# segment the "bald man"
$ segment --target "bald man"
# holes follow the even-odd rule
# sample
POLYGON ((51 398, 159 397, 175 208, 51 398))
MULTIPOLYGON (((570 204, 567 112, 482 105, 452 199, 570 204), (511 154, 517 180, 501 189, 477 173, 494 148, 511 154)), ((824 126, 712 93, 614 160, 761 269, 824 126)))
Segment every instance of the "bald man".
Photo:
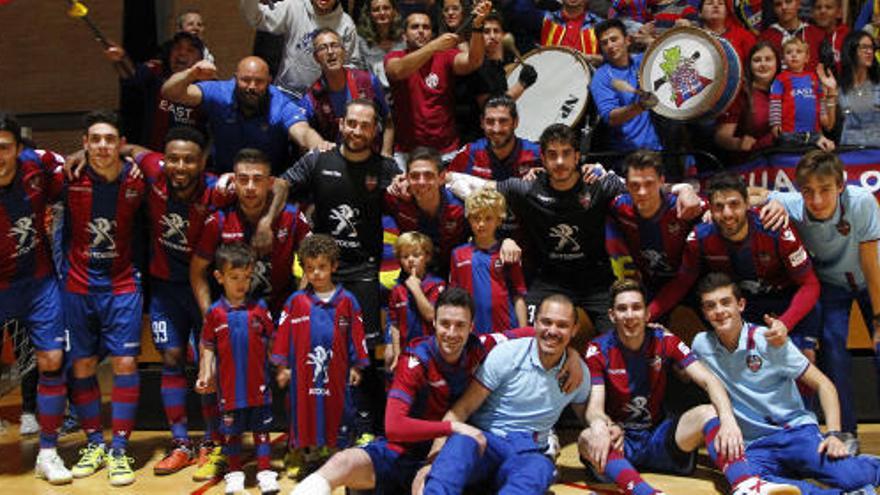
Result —
POLYGON ((232 79, 221 81, 216 80, 217 70, 213 63, 202 60, 188 69, 172 75, 162 87, 162 96, 172 101, 192 107, 198 106, 208 120, 213 142, 214 170, 219 173, 231 172, 234 157, 241 148, 258 148, 270 157, 273 175, 284 171, 292 160, 287 142, 288 137, 302 148, 326 151, 334 146, 326 141, 308 124, 304 111, 272 83, 268 65, 259 57, 249 56, 240 61, 232 79))

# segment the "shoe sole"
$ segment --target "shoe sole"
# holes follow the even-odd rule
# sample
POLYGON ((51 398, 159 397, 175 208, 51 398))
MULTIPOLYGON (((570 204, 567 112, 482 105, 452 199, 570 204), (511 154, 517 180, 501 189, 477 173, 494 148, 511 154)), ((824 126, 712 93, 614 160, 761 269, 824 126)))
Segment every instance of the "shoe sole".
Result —
POLYGON ((94 471, 87 473, 79 473, 72 471, 71 472, 73 478, 76 479, 80 479, 88 477, 93 475, 103 468, 104 467, 96 469, 94 471))
POLYGON ((126 486, 133 484, 135 481, 134 477, 133 479, 129 480, 124 480, 120 481, 114 480, 110 480, 110 485, 115 487, 126 486))
POLYGON ((798 487, 794 486, 787 486, 775 488, 766 493, 769 495, 801 495, 802 491, 798 487))
POLYGON ((58 486, 73 483, 73 477, 65 479, 61 479, 51 480, 41 472, 35 472, 35 477, 38 479, 44 480, 50 484, 54 486, 58 486))
POLYGON ((185 464, 175 468, 162 468, 154 467, 153 472, 154 470, 154 475, 162 476, 176 473, 194 464, 196 462, 192 461, 185 464))

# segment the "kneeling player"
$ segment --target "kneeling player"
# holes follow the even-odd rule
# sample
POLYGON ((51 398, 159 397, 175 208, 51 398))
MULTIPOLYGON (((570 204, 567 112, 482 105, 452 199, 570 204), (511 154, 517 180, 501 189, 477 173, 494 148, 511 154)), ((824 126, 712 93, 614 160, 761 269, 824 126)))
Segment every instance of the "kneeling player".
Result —
POLYGON ((611 479, 628 494, 645 495, 660 493, 641 478, 636 468, 683 474, 693 471, 696 450, 705 442, 709 456, 729 481, 734 494, 798 494, 797 487, 763 482, 752 471, 743 454, 743 439, 722 383, 697 360, 688 347, 675 336, 661 329, 646 329, 647 313, 644 291, 639 283, 631 280, 620 280, 612 284, 610 291, 612 305, 608 313, 616 331, 604 334, 590 343, 586 355, 592 383, 592 387, 586 415, 589 427, 581 433, 578 444, 580 452, 595 470, 611 479), (690 409, 678 418, 663 418, 661 407, 665 389, 667 369, 670 364, 676 365, 684 374, 708 393, 712 405, 703 405, 690 409))

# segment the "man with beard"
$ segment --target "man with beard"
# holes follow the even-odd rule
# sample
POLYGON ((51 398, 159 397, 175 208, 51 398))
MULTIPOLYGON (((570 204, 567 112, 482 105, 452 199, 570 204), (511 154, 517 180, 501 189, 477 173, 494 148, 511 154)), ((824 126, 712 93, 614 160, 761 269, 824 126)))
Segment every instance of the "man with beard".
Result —
POLYGON ((346 53, 351 57, 350 62, 357 66, 359 62, 356 27, 350 16, 344 12, 338 0, 289 0, 285 1, 249 0, 239 0, 240 11, 249 25, 260 31, 283 36, 285 46, 278 70, 277 77, 278 85, 298 98, 304 95, 313 82, 321 76, 321 70, 313 55, 313 46, 311 41, 316 31, 322 28, 330 28, 339 34, 346 53))
POLYGON ((162 87, 162 96, 172 101, 192 107, 198 107, 207 117, 213 139, 215 172, 228 172, 232 170, 233 159, 238 151, 244 148, 256 148, 268 155, 272 170, 282 170, 290 160, 288 137, 305 149, 328 149, 334 145, 323 139, 307 122, 303 110, 271 83, 268 66, 260 57, 249 56, 241 60, 233 78, 225 81, 216 81, 216 68, 211 62, 201 61, 186 70, 173 74, 162 87))
MULTIPOLYGON (((372 351, 379 342, 381 333, 379 313, 380 301, 378 273, 382 255, 382 212, 384 192, 398 172, 395 162, 374 153, 371 146, 377 132, 379 113, 373 101, 368 99, 354 99, 346 105, 345 117, 339 122, 342 144, 339 148, 319 153, 315 152, 305 155, 281 176, 290 185, 275 192, 271 213, 285 205, 288 192, 296 199, 313 203, 315 208, 313 216, 314 232, 331 235, 340 248, 339 265, 333 279, 354 294, 361 306, 368 348, 372 351)), ((383 375, 379 372, 375 354, 371 352, 372 364, 365 372, 362 384, 358 389, 359 424, 355 426, 359 434, 381 429, 384 390, 383 375), (367 421, 376 422, 368 427, 367 421)))
POLYGON ((454 89, 456 77, 471 73, 482 64, 484 55, 483 22, 491 7, 490 0, 481 0, 474 9, 471 34, 468 52, 462 52, 456 48, 460 38, 454 33, 446 33, 433 39, 431 20, 426 13, 412 13, 406 18, 404 35, 407 45, 406 50, 395 50, 386 55, 385 66, 395 106, 394 118, 396 133, 395 159, 402 170, 407 160, 407 154, 418 146, 431 146, 444 154, 444 161, 450 160, 459 146, 459 138, 455 123, 455 100, 454 89))
POLYGON ((364 70, 345 67, 346 53, 340 35, 330 28, 322 28, 313 37, 314 57, 321 69, 321 77, 312 84, 304 98, 300 102, 310 122, 323 138, 331 142, 339 142, 341 138, 339 122, 345 112, 345 105, 354 98, 370 98, 380 111, 381 127, 372 144, 374 152, 381 153, 385 156, 391 156, 393 148, 394 132, 390 111, 383 88, 377 77, 364 70))
POLYGON ((206 131, 206 120, 197 108, 173 103, 163 98, 160 93, 163 84, 171 75, 188 69, 203 58, 204 43, 195 35, 185 32, 177 32, 173 38, 162 45, 161 59, 148 61, 135 66, 123 48, 116 45, 111 46, 105 50, 105 57, 113 63, 122 83, 122 89, 138 97, 137 100, 142 101, 142 108, 138 111, 143 117, 140 130, 140 136, 135 142, 151 149, 159 149, 165 145, 165 135, 170 128, 184 125, 197 127, 202 132, 206 131))
POLYGON ((811 261, 795 230, 788 227, 773 231, 765 226, 758 210, 749 210, 747 188, 740 177, 731 173, 722 173, 711 178, 707 189, 712 221, 696 225, 688 236, 677 276, 665 284, 648 306, 652 320, 673 308, 691 288, 703 272, 716 271, 728 274, 750 298, 750 305, 745 314, 750 321, 763 320, 769 328, 767 334, 768 341, 775 345, 781 345, 791 330, 793 342, 813 361, 820 328, 820 316, 817 308, 820 286, 811 261))

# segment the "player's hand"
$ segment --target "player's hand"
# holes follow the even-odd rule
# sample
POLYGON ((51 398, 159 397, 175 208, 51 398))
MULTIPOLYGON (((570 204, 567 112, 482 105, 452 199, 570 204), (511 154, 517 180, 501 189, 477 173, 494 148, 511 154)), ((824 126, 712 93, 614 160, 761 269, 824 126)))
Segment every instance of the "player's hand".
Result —
POLYGON ((518 77, 518 82, 526 89, 533 85, 536 81, 538 77, 538 74, 534 66, 528 64, 524 64, 518 77))
POLYGON ((349 385, 353 386, 357 386, 361 383, 362 379, 362 373, 360 369, 354 367, 350 369, 349 378, 349 385))
POLYGON ((820 136, 816 144, 819 148, 825 151, 833 151, 835 148, 835 143, 823 135, 824 136, 820 136))
POLYGON ((831 97, 836 97, 836 92, 838 85, 833 73, 821 63, 816 64, 816 72, 819 79, 825 90, 825 94, 831 93, 831 97))
POLYGON ((491 0, 480 0, 476 5, 472 12, 473 16, 473 25, 475 26, 482 27, 485 17, 491 12, 492 8, 492 4, 491 0))
POLYGON ((224 191, 230 195, 234 194, 235 190, 235 186, 234 173, 228 172, 220 175, 217 181, 216 186, 217 190, 224 191))
POLYGON ((197 379, 195 383, 195 390, 198 392, 203 394, 207 393, 211 393, 215 391, 214 386, 213 377, 208 375, 200 375, 197 379))
POLYGON ((456 33, 448 32, 439 36, 432 41, 431 42, 436 51, 441 51, 451 49, 456 47, 460 41, 459 37, 456 33))
POLYGON ((594 422, 591 426, 583 430, 580 434, 578 442, 580 454, 586 458, 598 471, 604 472, 606 465, 609 452, 612 446, 612 440, 608 425, 604 421, 600 420, 594 422))
POLYGON ((131 168, 129 172, 131 178, 138 180, 144 178, 143 172, 140 167, 134 159, 130 157, 124 157, 123 159, 131 164, 131 168))
POLYGON ((646 324, 646 327, 651 329, 654 330, 658 330, 671 333, 667 327, 660 323, 656 322, 650 322, 646 324))
POLYGON ((789 216, 784 206, 779 201, 771 200, 760 209, 760 219, 762 224, 770 230, 775 231, 788 227, 789 220, 789 216))
POLYGON ((273 219, 268 217, 261 217, 258 222, 253 237, 251 241, 251 245, 260 257, 271 252, 273 243, 272 222, 273 219))
POLYGON ((624 444, 625 432, 619 424, 616 423, 608 427, 611 438, 611 448, 616 451, 623 452, 624 450, 624 444))
POLYGON ((589 184, 595 183, 607 174, 607 172, 603 166, 599 163, 587 163, 589 164, 584 164, 581 168, 584 183, 589 184))
POLYGON ((745 135, 741 137, 740 145, 739 147, 740 151, 746 152, 751 151, 754 146, 756 142, 756 138, 750 135, 745 135))
POLYGON ((113 44, 105 49, 104 52, 105 57, 112 62, 115 63, 121 62, 125 57, 126 53, 124 49, 117 45, 113 44))
POLYGON ((501 244, 499 255, 502 263, 509 264, 520 263, 522 256, 522 250, 518 244, 511 238, 505 238, 501 244))
POLYGON ((386 193, 390 195, 404 200, 408 200, 411 198, 411 194, 409 190, 409 186, 406 174, 401 173, 395 176, 392 180, 390 184, 386 189, 386 193))
POLYGON ((721 421, 719 429, 714 441, 715 450, 723 455, 729 460, 737 459, 744 454, 744 442, 741 431, 738 426, 734 418, 730 418, 729 420, 721 421))
POLYGON ((676 205, 677 218, 685 220, 692 220, 703 213, 703 208, 701 199, 693 187, 688 184, 676 185, 677 198, 676 205))
POLYGON ((67 156, 66 155, 63 167, 63 171, 65 178, 69 181, 77 179, 80 177, 87 163, 87 155, 85 150, 79 150, 67 156))
POLYGON ((844 458, 849 456, 849 452, 845 445, 841 440, 834 436, 828 436, 821 441, 816 451, 821 455, 823 454, 832 459, 837 459, 844 458))
POLYGON ((391 344, 386 347, 392 348, 390 352, 390 356, 388 358, 388 362, 387 367, 390 372, 394 372, 396 370, 399 360, 399 355, 400 355, 399 351, 395 350, 391 344))
POLYGON ((336 144, 330 141, 322 140, 317 145, 314 149, 318 152, 322 152, 329 151, 335 148, 336 144))
POLYGON ((213 63, 206 60, 201 60, 188 69, 189 79, 196 81, 212 80, 217 78, 217 68, 213 63))
POLYGON ((276 380, 280 388, 286 388, 290 382, 291 378, 291 370, 285 367, 283 368, 279 368, 276 374, 276 380))
POLYGON ((544 173, 545 169, 542 167, 531 167, 522 177, 522 181, 533 181, 537 179, 538 175, 544 173))
POLYGON ((557 377, 560 385, 560 389, 567 394, 574 392, 583 382, 583 371, 581 365, 581 359, 577 351, 570 347, 566 349, 567 354, 566 365, 558 372, 557 377))
POLYGON ((782 321, 774 317, 764 314, 764 320, 768 329, 765 334, 765 338, 770 345, 774 347, 779 347, 785 344, 788 336, 788 329, 782 321))
POLYGON ((480 456, 484 453, 487 443, 486 438, 482 431, 466 423, 455 421, 451 421, 451 428, 453 433, 467 436, 471 438, 478 444, 480 456))

